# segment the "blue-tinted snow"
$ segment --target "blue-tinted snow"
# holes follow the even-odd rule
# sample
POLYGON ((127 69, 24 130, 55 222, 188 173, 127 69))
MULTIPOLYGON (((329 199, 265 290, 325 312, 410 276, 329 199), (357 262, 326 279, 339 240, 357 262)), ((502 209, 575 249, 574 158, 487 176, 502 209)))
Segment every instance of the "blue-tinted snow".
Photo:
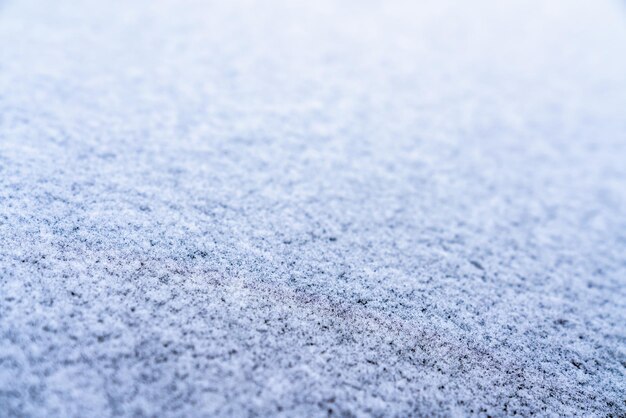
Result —
POLYGON ((286 1, 57 1, 7 0, 0 2, 0 416, 308 416, 625 415, 626 389, 626 14, 623 2, 613 1, 286 1))

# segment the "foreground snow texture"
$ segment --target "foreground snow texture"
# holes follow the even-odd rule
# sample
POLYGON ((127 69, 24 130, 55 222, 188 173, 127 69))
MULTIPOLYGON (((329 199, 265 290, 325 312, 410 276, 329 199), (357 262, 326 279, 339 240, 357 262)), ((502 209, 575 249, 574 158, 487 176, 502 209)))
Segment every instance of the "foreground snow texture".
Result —
POLYGON ((626 182, 626 13, 623 3, 610 1, 433 2, 365 1, 256 2, 236 1, 4 1, 0 3, 0 416, 309 416, 622 415, 626 413, 626 182))

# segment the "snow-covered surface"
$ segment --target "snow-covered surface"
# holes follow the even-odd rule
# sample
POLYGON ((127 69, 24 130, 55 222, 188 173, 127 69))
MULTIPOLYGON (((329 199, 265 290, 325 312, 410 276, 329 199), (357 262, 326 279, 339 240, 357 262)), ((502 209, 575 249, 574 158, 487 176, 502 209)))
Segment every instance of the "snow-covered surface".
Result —
POLYGON ((626 6, 620 1, 427 1, 365 0, 343 1, 55 1, 1 0, 0 5, 0 416, 282 416, 533 415, 625 416, 626 405, 626 6))

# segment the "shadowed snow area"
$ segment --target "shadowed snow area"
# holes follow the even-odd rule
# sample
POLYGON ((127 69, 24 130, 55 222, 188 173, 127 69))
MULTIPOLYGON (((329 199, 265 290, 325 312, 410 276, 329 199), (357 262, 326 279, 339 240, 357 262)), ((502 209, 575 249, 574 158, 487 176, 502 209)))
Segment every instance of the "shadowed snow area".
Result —
POLYGON ((626 6, 620 1, 399 1, 393 0, 237 1, 55 1, 5 0, 0 2, 0 417, 209 416, 476 416, 533 415, 625 416, 626 407, 626 6))

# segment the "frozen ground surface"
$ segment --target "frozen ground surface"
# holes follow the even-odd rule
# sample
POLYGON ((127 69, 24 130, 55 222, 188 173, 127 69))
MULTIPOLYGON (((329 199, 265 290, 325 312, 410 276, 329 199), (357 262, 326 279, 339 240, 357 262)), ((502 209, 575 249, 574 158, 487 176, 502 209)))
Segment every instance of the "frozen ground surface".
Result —
POLYGON ((386 1, 52 1, 4 0, 0 2, 0 416, 364 416, 537 415, 624 416, 626 410, 626 6, 617 1, 446 2, 386 1))

